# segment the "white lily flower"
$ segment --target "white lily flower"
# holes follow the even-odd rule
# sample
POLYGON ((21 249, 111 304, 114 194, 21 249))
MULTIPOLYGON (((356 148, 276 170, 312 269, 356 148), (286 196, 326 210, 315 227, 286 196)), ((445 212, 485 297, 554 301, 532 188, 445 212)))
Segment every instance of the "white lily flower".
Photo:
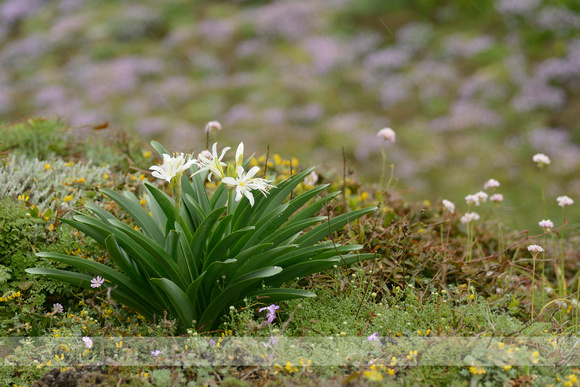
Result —
POLYGON ((236 153, 235 163, 236 165, 236 169, 240 166, 244 165, 243 164, 244 159, 243 158, 244 146, 243 142, 241 142, 238 147, 236 153))
POLYGON ((151 170, 153 170, 152 175, 157 178, 164 179, 170 182, 173 177, 186 170, 190 168, 196 162, 189 155, 186 160, 186 155, 180 153, 173 156, 167 154, 163 154, 163 164, 150 167, 151 170))
POLYGON ((200 173, 200 172, 209 170, 208 180, 211 182, 212 176, 216 176, 220 179, 224 179, 225 175, 223 168, 227 165, 221 161, 225 155, 226 152, 232 148, 228 147, 223 149, 221 154, 218 158, 217 151, 217 143, 213 143, 212 152, 211 156, 207 155, 206 151, 201 152, 198 156, 199 160, 198 162, 199 170, 193 175, 200 173))
POLYGON ((260 190, 265 196, 267 193, 269 188, 274 187, 261 178, 256 178, 252 177, 261 169, 256 166, 251 168, 246 174, 242 166, 238 166, 237 170, 238 178, 228 177, 224 177, 222 180, 223 183, 236 189, 236 194, 235 201, 240 201, 244 195, 250 201, 251 207, 255 203, 253 195, 251 191, 254 190, 260 190))

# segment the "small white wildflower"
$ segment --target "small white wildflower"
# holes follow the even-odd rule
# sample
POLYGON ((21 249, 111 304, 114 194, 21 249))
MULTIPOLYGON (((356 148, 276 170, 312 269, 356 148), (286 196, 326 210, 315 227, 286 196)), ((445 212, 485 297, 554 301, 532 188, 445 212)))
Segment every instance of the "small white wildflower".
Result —
POLYGON ((480 217, 477 213, 473 212, 465 214, 461 219, 460 219, 463 224, 468 223, 474 221, 476 221, 480 219, 480 217))
POLYGON ((487 198, 488 198, 488 194, 482 191, 480 191, 474 195, 477 196, 479 200, 479 202, 486 202, 487 198))
POLYGON ((97 276, 91 280, 91 287, 94 288, 98 288, 102 286, 102 285, 105 281, 105 279, 99 276, 97 276))
POLYGON ((222 128, 221 123, 217 121, 211 121, 207 123, 205 127, 204 132, 207 133, 218 131, 220 131, 222 128))
POLYGON ((53 303, 53 311, 55 314, 58 313, 62 313, 64 309, 63 310, 63 306, 59 303, 55 303, 54 305, 53 303))
POLYGON ((554 225, 552 221, 550 220, 543 220, 539 222, 539 226, 543 229, 550 229, 554 228, 554 225))
POLYGON ((566 205, 570 205, 574 204, 574 201, 570 198, 567 196, 558 196, 557 199, 558 205, 562 207, 562 208, 566 206, 566 205))
POLYGON ((445 208, 449 213, 453 214, 455 210, 455 206, 451 201, 447 200, 443 199, 445 200, 442 200, 442 203, 445 208))
POLYGON ((465 198, 466 201, 468 205, 475 204, 473 205, 479 206, 479 197, 476 195, 467 195, 465 198))
POLYGON ((490 179, 484 183, 484 189, 495 188, 499 187, 500 185, 500 184, 497 180, 493 179, 490 179))
POLYGON ((159 356, 159 354, 162 354, 162 351, 158 349, 153 351, 152 350, 151 355, 155 357, 159 356))
POLYGON ((533 244, 531 245, 529 245, 527 249, 528 249, 529 252, 536 253, 536 254, 544 251, 544 250, 541 246, 533 244))
POLYGON ((383 128, 377 133, 377 137, 378 137, 391 144, 395 143, 396 138, 396 134, 394 130, 390 128, 383 128))
POLYGON ((537 163, 540 168, 544 166, 545 165, 549 165, 551 161, 549 157, 542 153, 539 153, 533 156, 533 162, 537 163))
POLYGON ((502 194, 495 194, 491 196, 490 196, 489 200, 493 202, 502 202, 504 199, 502 194))

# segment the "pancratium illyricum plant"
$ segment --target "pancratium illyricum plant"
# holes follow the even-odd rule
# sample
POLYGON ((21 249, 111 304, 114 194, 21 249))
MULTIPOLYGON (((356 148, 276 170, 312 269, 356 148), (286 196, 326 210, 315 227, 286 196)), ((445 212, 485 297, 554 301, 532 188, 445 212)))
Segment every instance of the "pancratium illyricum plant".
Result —
MULTIPOLYGON (((91 289, 95 276, 113 299, 129 307, 151 321, 162 316, 166 310, 177 320, 178 331, 184 333, 190 328, 208 331, 218 326, 221 317, 229 308, 244 305, 244 299, 259 299, 267 305, 294 298, 315 296, 313 292, 280 287, 286 282, 338 266, 372 258, 374 254, 354 254, 362 245, 339 245, 323 241, 328 235, 376 209, 371 207, 354 211, 331 218, 317 215, 339 192, 322 195, 327 185, 317 186, 292 198, 292 192, 312 172, 313 168, 297 173, 275 185, 257 176, 259 168, 246 169, 251 159, 243 160, 243 144, 239 145, 234 162, 226 163, 224 159, 228 148, 219 153, 215 143, 211 152, 204 150, 196 158, 179 154, 173 156, 155 141, 151 144, 163 158, 163 164, 151 168, 155 177, 169 182, 173 188, 171 196, 157 185, 145 182, 147 210, 132 192, 119 193, 108 189, 100 190, 119 205, 138 227, 133 228, 94 203, 86 205, 92 216, 77 212, 73 219, 61 220, 86 234, 105 246, 116 268, 75 256, 46 252, 36 254, 72 266, 82 272, 40 268, 26 269, 30 273, 65 281, 77 287, 91 289), (203 183, 210 178, 220 185, 212 191, 203 183)), ((268 318, 273 319, 273 309, 268 318)))

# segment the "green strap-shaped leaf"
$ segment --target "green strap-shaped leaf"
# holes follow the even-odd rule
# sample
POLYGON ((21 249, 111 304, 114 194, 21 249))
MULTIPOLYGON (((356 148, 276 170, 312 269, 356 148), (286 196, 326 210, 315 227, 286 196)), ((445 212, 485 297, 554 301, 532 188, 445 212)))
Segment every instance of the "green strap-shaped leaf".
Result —
POLYGON ((216 225, 220 216, 224 213, 226 207, 222 207, 217 209, 212 212, 205 218, 196 231, 193 236, 191 244, 191 249, 193 254, 196 259, 198 264, 203 263, 209 236, 211 235, 211 231, 216 225))
POLYGON ((129 294, 134 294, 136 300, 154 308, 160 307, 160 305, 155 303, 154 294, 150 289, 142 286, 138 283, 130 278, 107 266, 100 263, 83 258, 56 253, 44 252, 38 252, 37 256, 46 258, 72 266, 80 270, 89 272, 95 276, 100 276, 110 281, 113 285, 117 285, 119 289, 129 294))
POLYGON ((219 323, 218 318, 227 307, 234 304, 244 298, 246 293, 247 289, 261 282, 265 278, 273 276, 281 272, 283 268, 277 267, 268 267, 246 274, 245 276, 229 286, 216 297, 212 301, 205 310, 200 319, 202 324, 207 324, 211 327, 215 327, 219 323))
MULTIPOLYGON (((226 277, 226 283, 232 280, 238 271, 244 264, 260 254, 268 250, 272 247, 272 243, 265 243, 267 244, 262 244, 251 247, 240 252, 233 258, 236 262, 226 268, 223 273, 226 277)), ((243 272, 247 273, 248 271, 243 272)))
POLYGON ((106 222, 110 219, 114 219, 116 217, 115 216, 96 205, 91 203, 88 203, 84 206, 88 209, 99 218, 103 221, 106 222))
POLYGON ((182 233, 172 229, 169 233, 165 242, 165 250, 169 255, 172 258, 173 262, 178 262, 179 246, 179 240, 182 233))
POLYGON ((288 220, 289 221, 282 226, 285 227, 289 227, 294 224, 309 218, 316 214, 326 205, 337 196, 341 193, 339 192, 334 192, 310 204, 288 220))
POLYGON ((252 297, 266 304, 276 303, 282 301, 299 298, 311 298, 316 297, 315 293, 303 290, 296 289, 274 288, 270 288, 266 289, 262 289, 252 292, 247 295, 248 298, 252 297))
POLYGON ((124 196, 110 189, 101 189, 100 191, 106 195, 114 201, 129 214, 138 226, 152 239, 160 244, 164 243, 164 235, 158 224, 153 219, 149 214, 140 204, 136 197, 131 192, 126 192, 124 196))
POLYGON ((320 241, 324 238, 329 235, 330 232, 333 232, 339 229, 362 216, 375 211, 378 207, 370 207, 362 209, 356 210, 349 213, 342 214, 334 218, 330 218, 330 227, 328 221, 316 227, 299 237, 295 242, 301 246, 307 246, 312 245, 320 241))
MULTIPOLYGON (((246 237, 246 239, 250 237, 249 233, 253 232, 255 228, 250 226, 250 227, 245 228, 231 233, 219 241, 211 251, 205 256, 203 266, 203 271, 210 264, 216 261, 220 260, 224 260, 231 257, 226 255, 226 254, 231 247, 243 238, 246 237)), ((211 248, 212 244, 207 247, 211 248)))
POLYGON ((195 200, 189 193, 185 193, 183 203, 184 201, 184 206, 193 225, 192 232, 195 232, 203 220, 205 219, 206 215, 203 210, 195 200))
POLYGON ((120 230, 97 219, 82 215, 76 215, 74 221, 65 219, 61 219, 62 222, 69 224, 95 239, 100 243, 106 246, 106 238, 112 234, 116 236, 117 241, 124 250, 128 252, 131 258, 139 265, 142 270, 152 276, 164 277, 167 276, 165 268, 156 262, 156 260, 138 243, 133 240, 120 230))
POLYGON ((160 143, 154 140, 149 144, 156 150, 160 157, 163 157, 163 154, 166 154, 171 155, 171 153, 164 148, 160 143))
POLYGON ((159 225, 165 225, 167 222, 167 218, 160 206, 155 199, 150 193, 146 192, 144 195, 147 204, 150 211, 150 214, 154 221, 159 225))
POLYGON ((282 228, 262 240, 262 242, 271 242, 275 244, 273 245, 278 245, 287 240, 294 235, 309 227, 326 219, 327 218, 322 216, 320 217, 316 217, 304 220, 305 221, 298 222, 290 226, 282 228))
MULTIPOLYGON (((74 286, 86 289, 91 289, 90 282, 93 277, 88 275, 56 269, 34 268, 30 268, 25 270, 27 273, 38 275, 43 275, 49 278, 59 280, 70 284, 74 286)), ((135 301, 133 297, 117 289, 111 291, 114 300, 115 299, 142 315, 150 321, 153 321, 153 316, 152 309, 148 309, 146 306, 135 301)))
POLYGON ((192 166, 193 174, 190 181, 190 175, 184 173, 182 176, 182 186, 183 192, 188 194, 192 196, 202 209, 205 215, 208 215, 212 210, 211 205, 204 186, 202 176, 198 175, 195 175, 195 173, 198 169, 196 165, 192 166))
POLYGON ((232 280, 244 275, 249 272, 256 270, 262 267, 275 266, 279 266, 272 263, 276 260, 275 258, 281 255, 286 256, 290 252, 295 251, 299 247, 296 245, 291 245, 289 246, 283 246, 272 248, 255 255, 253 255, 246 260, 239 259, 239 256, 233 257, 237 259, 240 264, 243 263, 233 276, 232 280))
POLYGON ((338 267, 340 258, 335 257, 321 260, 311 260, 294 265, 285 269, 279 274, 264 281, 266 286, 273 287, 277 287, 286 282, 298 278, 302 278, 308 275, 324 271, 330 269, 336 264, 338 267))
POLYGON ((196 314, 196 316, 200 316, 207 305, 204 298, 203 294, 200 294, 201 285, 205 278, 205 273, 201 275, 191 283, 186 292, 186 294, 191 303, 194 307, 196 314))
POLYGON ((174 224, 176 220, 175 211, 175 205, 173 200, 166 194, 148 183, 144 183, 145 187, 165 216, 168 222, 161 224, 159 224, 158 227, 165 227, 166 223, 174 224))
POLYGON ((129 226, 117 220, 110 220, 109 222, 118 229, 123 232, 134 241, 141 245, 158 264, 163 267, 168 276, 165 276, 177 284, 182 288, 186 288, 185 281, 185 273, 181 273, 178 268, 177 265, 163 248, 153 241, 129 226))
MULTIPOLYGON (((179 256, 178 265, 181 271, 185 273, 187 278, 186 283, 190 283, 198 277, 199 273, 197 268, 198 266, 196 262, 189 242, 183 232, 181 232, 179 240, 179 248, 181 249, 181 253, 179 256)), ((176 229, 179 231, 183 231, 180 225, 176 224, 176 229)))
POLYGON ((211 197, 210 202, 211 209, 214 210, 217 208, 225 206, 228 198, 226 185, 222 184, 217 187, 215 191, 211 197))
POLYGON ((106 238, 105 243, 108 252, 110 257, 125 274, 136 281, 141 282, 144 273, 141 273, 138 268, 134 263, 120 247, 117 242, 115 235, 111 234, 106 238))
POLYGON ((185 332, 187 328, 192 327, 192 321, 197 319, 196 318, 195 310, 186 294, 178 285, 166 278, 155 278, 150 280, 159 287, 166 295, 170 303, 171 309, 171 313, 178 318, 180 323, 179 326, 181 332, 185 332))
POLYGON ((297 185, 301 183, 304 179, 309 174, 314 170, 314 166, 305 170, 297 174, 291 176, 287 179, 279 183, 276 187, 271 189, 268 194, 267 200, 256 203, 254 212, 252 210, 252 223, 255 223, 264 216, 276 208, 287 198, 297 185))
POLYGON ((232 265, 237 261, 234 259, 229 259, 225 261, 216 261, 209 265, 207 269, 203 272, 204 278, 200 289, 202 292, 201 294, 204 298, 206 306, 211 302, 211 296, 213 288, 216 287, 223 286, 224 280, 221 275, 225 275, 225 272, 228 266, 232 265))
POLYGON ((211 235, 208 241, 208 250, 210 251, 221 242, 222 239, 224 238, 233 218, 233 214, 228 214, 218 222, 211 235))
POLYGON ((304 261, 311 260, 323 259, 346 254, 353 251, 359 250, 363 247, 359 245, 347 245, 343 246, 337 245, 336 248, 331 244, 326 244, 320 245, 302 247, 288 254, 281 255, 275 258, 272 264, 274 264, 285 268, 304 261))

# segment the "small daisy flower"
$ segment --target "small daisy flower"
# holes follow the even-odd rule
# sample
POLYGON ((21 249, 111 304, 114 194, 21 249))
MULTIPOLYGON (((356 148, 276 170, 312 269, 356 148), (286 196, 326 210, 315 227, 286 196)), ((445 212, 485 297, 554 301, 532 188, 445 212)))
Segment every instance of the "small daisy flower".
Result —
POLYGON ((570 205, 574 204, 574 201, 570 198, 567 196, 558 196, 557 199, 558 205, 562 207, 562 208, 566 206, 566 205, 570 205))
POLYGON ((546 230, 554 228, 554 225, 552 221, 550 220, 543 220, 539 222, 539 225, 542 229, 546 230))
POLYGON ((502 202, 504 199, 502 194, 495 194, 491 196, 490 196, 489 200, 492 202, 502 202))
POLYGON ((474 221, 476 221, 480 219, 480 217, 477 213, 473 212, 465 214, 461 219, 460 219, 463 224, 468 223, 474 221))
POLYGON ((545 165, 549 165, 551 161, 549 157, 546 155, 542 153, 539 153, 533 156, 533 162, 537 163, 540 168, 544 166, 545 165))
POLYGON ((99 276, 97 276, 91 280, 91 287, 93 288, 97 288, 101 287, 105 280, 105 279, 99 276))
POLYGON ((443 199, 445 200, 442 200, 442 203, 445 208, 449 213, 453 214, 455 210, 455 206, 451 201, 447 200, 443 199))
POLYGON ((86 336, 84 337, 82 337, 82 341, 85 346, 89 349, 92 348, 93 344, 93 342, 91 338, 86 336))
POLYGON ((374 341, 378 341, 379 337, 378 333, 376 332, 372 334, 367 337, 367 339, 369 342, 374 341))
POLYGON ((495 188, 499 187, 500 185, 500 184, 497 180, 493 179, 490 179, 484 183, 484 189, 495 188))
POLYGON ((55 303, 54 305, 53 303, 53 311, 55 314, 58 313, 62 313, 64 309, 63 310, 63 306, 59 303, 55 303))
POLYGON ((396 138, 396 134, 394 130, 390 128, 383 128, 377 133, 377 137, 378 137, 391 144, 395 143, 396 138))
POLYGON ((541 246, 533 244, 528 246, 528 251, 532 253, 532 254, 536 254, 544 251, 544 250, 541 246))

